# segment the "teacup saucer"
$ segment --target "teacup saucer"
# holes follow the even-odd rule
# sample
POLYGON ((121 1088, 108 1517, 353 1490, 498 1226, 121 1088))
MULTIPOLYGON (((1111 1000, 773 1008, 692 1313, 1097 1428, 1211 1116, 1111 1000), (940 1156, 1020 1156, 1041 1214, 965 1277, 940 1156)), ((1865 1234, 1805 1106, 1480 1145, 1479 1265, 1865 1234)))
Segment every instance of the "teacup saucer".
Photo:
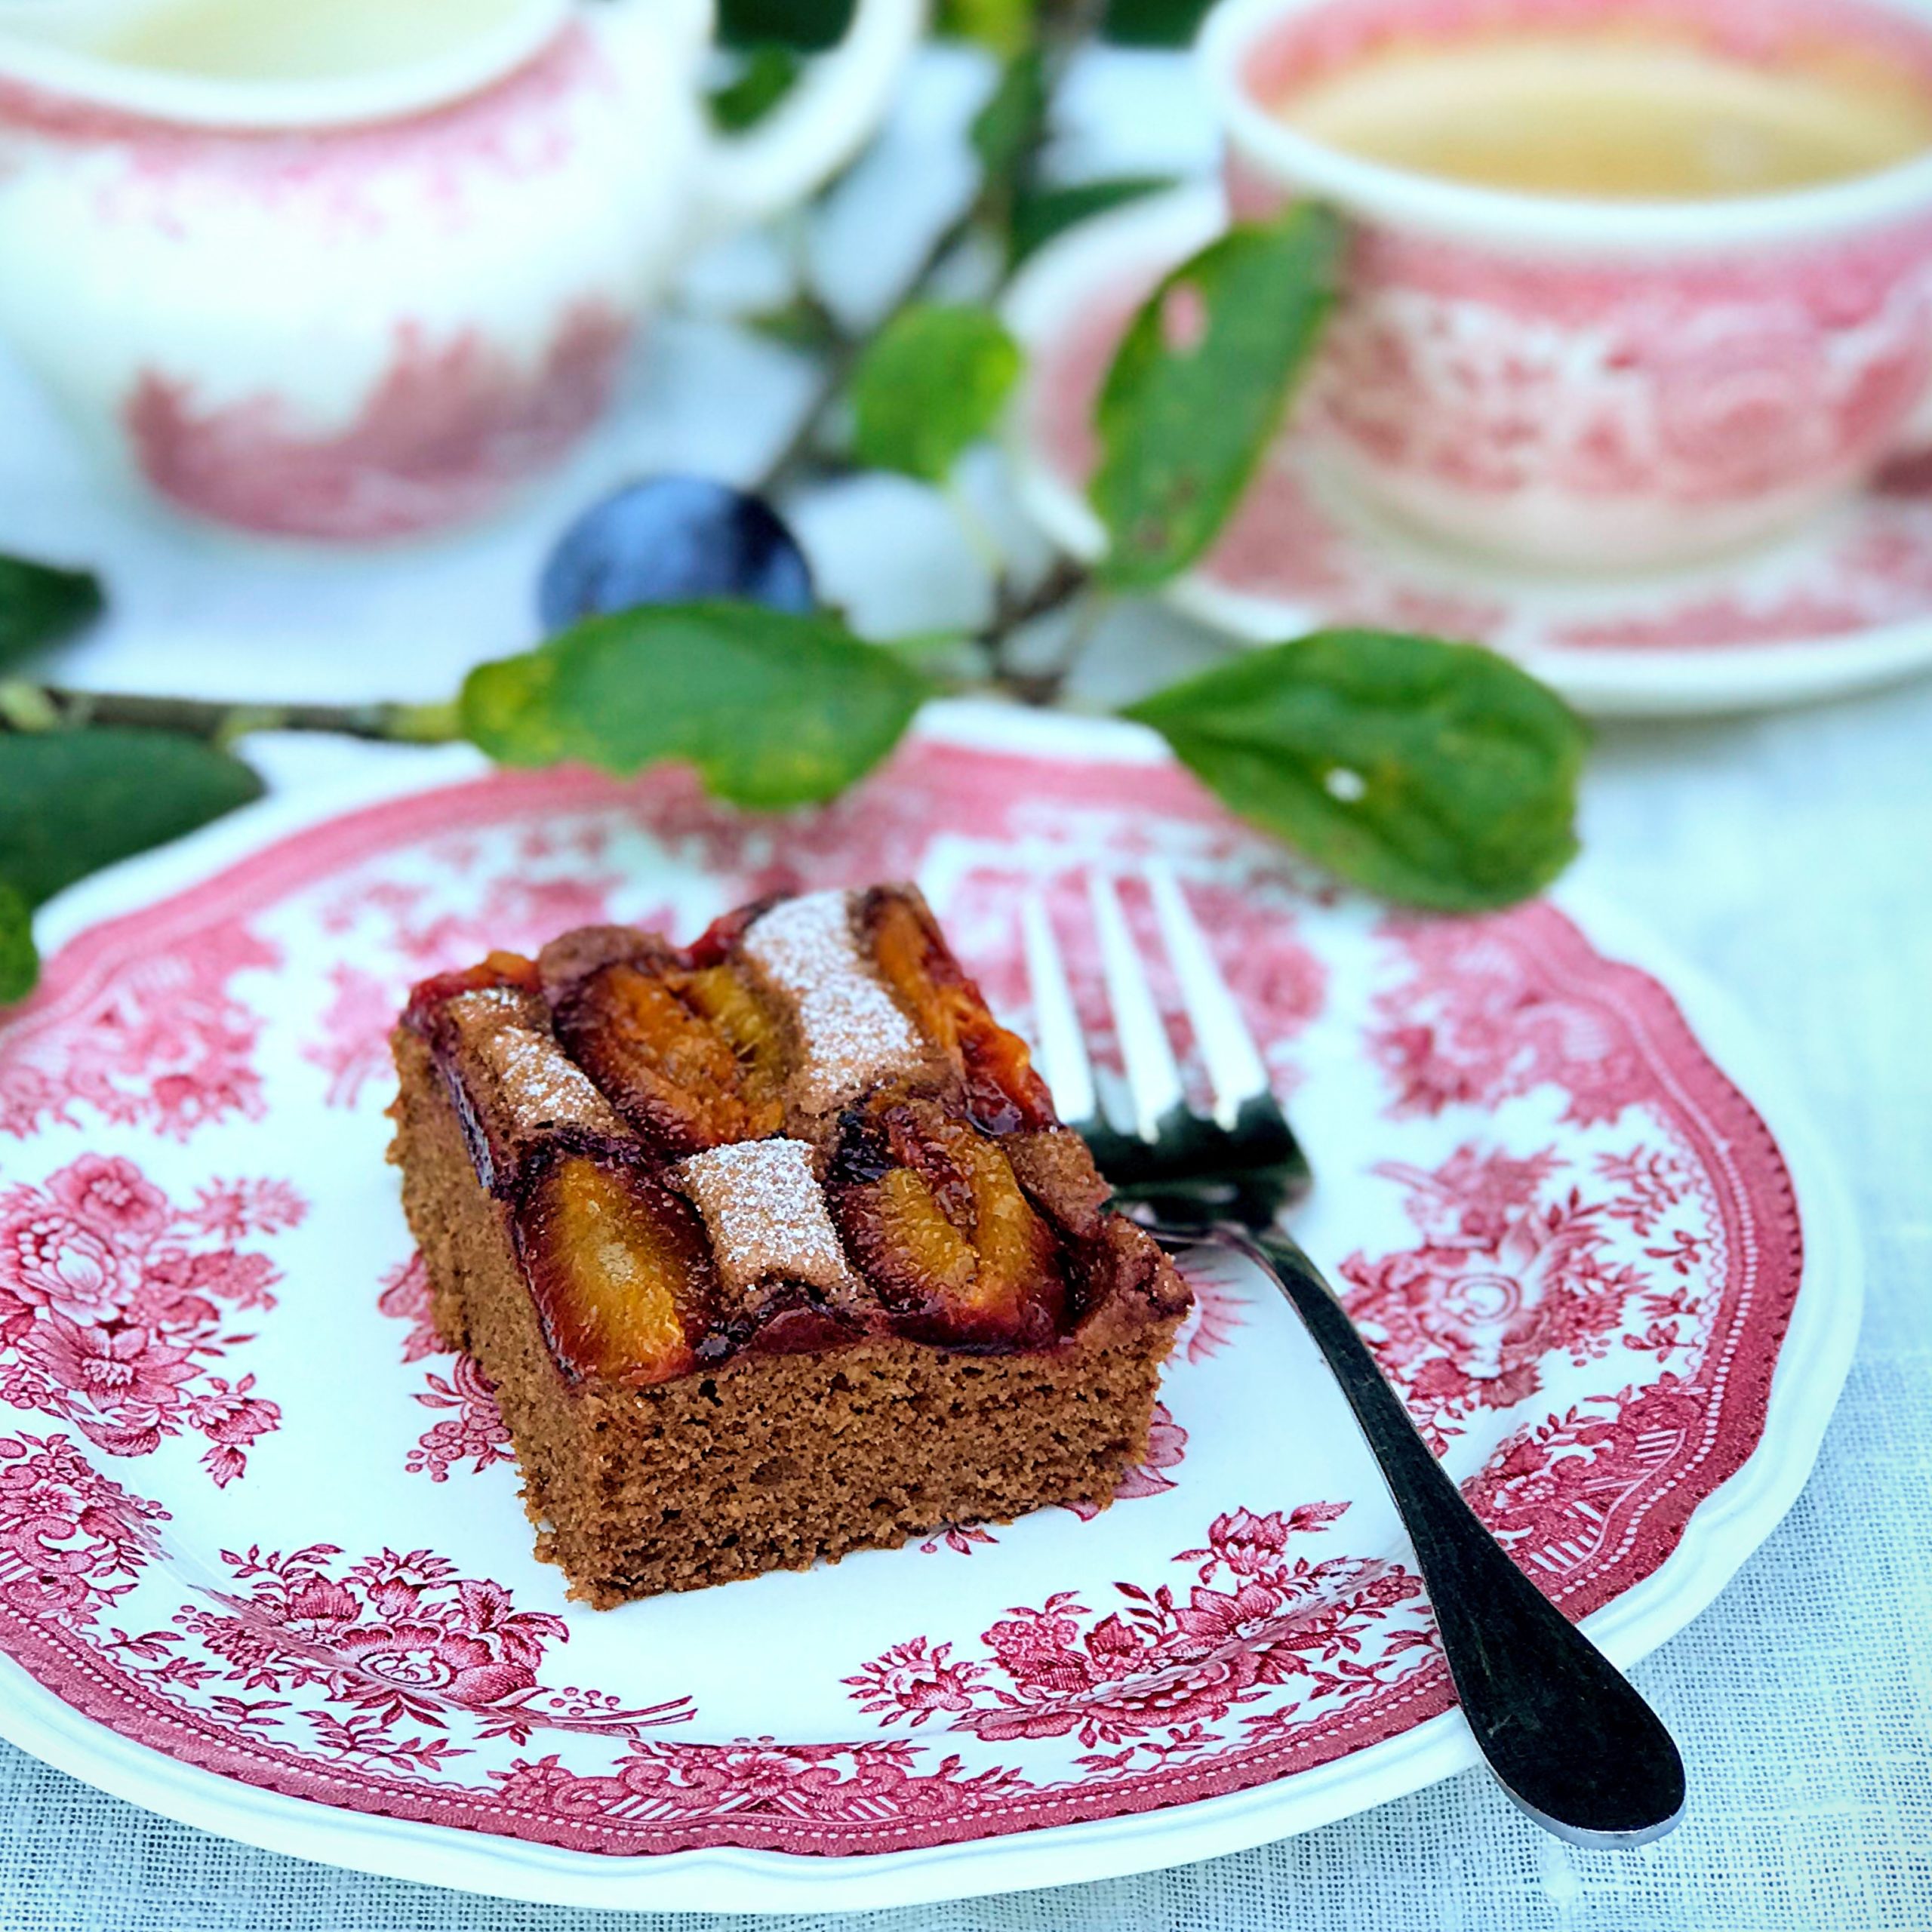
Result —
MULTIPOLYGON (((1846 693, 1932 667, 1932 500, 1924 476, 1906 469, 1779 543, 1692 568, 1597 580, 1539 574, 1437 546, 1339 495, 1291 435, 1276 450, 1213 552, 1168 592, 1182 611, 1247 641, 1272 641, 1327 625, 1350 622, 1476 638, 1510 654, 1582 709, 1600 715, 1681 714, 1770 707, 1846 693)), ((1054 540, 1075 555, 1094 555, 1104 540, 1081 488, 1093 460, 1091 401, 1126 321, 1161 274, 1211 238, 1226 220, 1219 189, 1202 186, 1151 198, 1083 223, 1041 250, 1015 281, 1004 305, 1008 322, 1029 351, 1029 374, 1013 417, 1013 447, 1023 502, 1054 540)))

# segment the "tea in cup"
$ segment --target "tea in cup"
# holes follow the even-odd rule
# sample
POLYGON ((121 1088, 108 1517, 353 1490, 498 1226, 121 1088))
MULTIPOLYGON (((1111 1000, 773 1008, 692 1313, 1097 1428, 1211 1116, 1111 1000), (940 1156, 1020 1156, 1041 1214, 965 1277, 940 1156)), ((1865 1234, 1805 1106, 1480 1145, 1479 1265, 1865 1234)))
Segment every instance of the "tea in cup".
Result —
POLYGON ((519 0, 328 0, 324 4, 263 5, 261 0, 170 0, 168 3, 109 16, 84 42, 100 59, 125 69, 243 82, 290 82, 373 75, 456 54, 479 36, 509 25, 521 10, 519 0))
POLYGON ((1498 32, 1439 47, 1398 43, 1291 91, 1275 104, 1281 122, 1307 137, 1368 160, 1435 177, 1507 191, 1591 199, 1695 201, 1780 192, 1879 172, 1932 149, 1932 94, 1910 75, 1846 48, 1830 59, 1755 63, 1666 31, 1498 32))
POLYGON ((1337 482, 1364 500, 1433 534, 1522 562, 1598 571, 1675 563, 1769 538, 1857 487, 1912 434, 1932 379, 1932 22, 1904 11, 1829 0, 1224 0, 1204 34, 1201 54, 1225 129, 1229 200, 1238 214, 1259 215, 1300 194, 1334 205, 1354 225, 1346 294, 1297 423, 1337 482))

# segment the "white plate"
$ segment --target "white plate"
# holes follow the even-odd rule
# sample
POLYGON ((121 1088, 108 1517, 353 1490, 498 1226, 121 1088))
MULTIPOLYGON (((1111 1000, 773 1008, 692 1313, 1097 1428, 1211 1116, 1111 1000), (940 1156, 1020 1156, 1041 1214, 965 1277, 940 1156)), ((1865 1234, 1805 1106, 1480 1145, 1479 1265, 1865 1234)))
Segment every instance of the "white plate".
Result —
POLYGON ((46 1761, 152 1810, 269 1847, 367 1870, 545 1902, 804 1911, 917 1901, 1124 1873, 1252 1845, 1383 1801, 1470 1763, 1397 1524, 1332 1386, 1284 1307, 1238 1269, 1212 1279, 1163 1386, 1168 1416, 1129 1495, 1091 1521, 1065 1511, 821 1569, 590 1613, 535 1560, 488 1395, 426 1337, 386 1143, 385 1029, 414 977, 608 915, 692 931, 716 911, 771 887, 917 876, 998 1005, 1025 1020, 1014 910, 1023 885, 1046 891, 1085 1005, 1099 1004, 1080 884, 1092 866, 1124 869, 1131 917, 1140 857, 1165 857, 1201 913, 1316 1160, 1319 1183, 1297 1230, 1340 1278, 1459 1475, 1534 1573, 1621 1663, 1642 1656, 1706 1605, 1798 1494, 1844 1375, 1859 1316, 1856 1244, 1829 1168, 1727 1008, 1612 917, 1564 897, 1483 920, 1409 920, 1318 885, 1269 841, 1230 821, 1137 729, 969 706, 939 706, 883 773, 829 811, 752 820, 708 806, 684 774, 502 774, 345 809, 263 807, 82 887, 48 912, 45 985, 0 1032, 1 1730, 46 1761))
MULTIPOLYGON (((1698 568, 1597 581, 1523 571, 1431 543, 1335 491, 1291 432, 1275 450, 1212 553, 1167 592, 1177 608, 1243 641, 1271 643, 1330 624, 1355 623, 1475 638, 1510 654, 1582 709, 1600 715, 1684 714, 1778 706, 1868 688, 1932 666, 1932 508, 1921 478, 1895 471, 1890 488, 1875 488, 1781 543, 1698 568)), ((1022 500, 1053 539, 1078 556, 1097 555, 1105 534, 1082 490, 1092 456, 1090 404, 1126 321, 1161 275, 1211 239, 1226 223, 1220 191, 1204 186, 1149 198, 1084 223, 1042 248, 1014 281, 1004 305, 1008 321, 1029 351, 1029 373, 1010 421, 1022 500)))

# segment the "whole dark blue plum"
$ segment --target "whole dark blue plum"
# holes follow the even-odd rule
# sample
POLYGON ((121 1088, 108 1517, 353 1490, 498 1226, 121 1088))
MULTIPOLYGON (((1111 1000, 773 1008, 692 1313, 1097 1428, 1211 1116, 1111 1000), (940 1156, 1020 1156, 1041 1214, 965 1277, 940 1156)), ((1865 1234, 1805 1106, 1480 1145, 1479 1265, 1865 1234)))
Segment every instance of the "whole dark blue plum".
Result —
POLYGON ((546 632, 554 633, 586 617, 654 605, 726 598, 753 601, 787 612, 807 613, 816 606, 809 568, 793 534, 762 499, 712 478, 672 473, 628 485, 584 512, 562 535, 544 566, 539 586, 539 615, 546 632))

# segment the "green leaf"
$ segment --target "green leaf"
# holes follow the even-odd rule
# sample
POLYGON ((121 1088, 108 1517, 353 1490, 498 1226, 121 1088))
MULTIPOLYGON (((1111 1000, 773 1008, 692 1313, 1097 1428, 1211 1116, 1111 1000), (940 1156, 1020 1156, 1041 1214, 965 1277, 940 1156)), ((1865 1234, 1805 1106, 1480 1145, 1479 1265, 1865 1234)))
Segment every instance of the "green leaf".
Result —
POLYGON ((1011 57, 1027 45, 1034 35, 1035 0, 941 0, 936 13, 939 32, 976 42, 1004 57, 1011 57))
POLYGON ((40 647, 57 641, 96 617, 105 606, 99 580, 91 573, 66 570, 0 554, 0 666, 3 666, 40 647))
POLYGON ((1016 174, 1035 144, 1047 112, 1047 88, 1043 55, 1037 45, 1029 45, 1005 64, 992 96, 975 118, 970 129, 971 143, 987 176, 996 181, 1016 174))
POLYGON ((711 115, 716 125, 728 132, 740 132, 758 123, 789 92, 801 71, 802 60, 796 51, 780 43, 766 42, 749 48, 739 72, 730 82, 712 92, 709 98, 711 115))
POLYGON ((1588 740, 1584 726, 1555 695, 1512 663, 1479 646, 1370 630, 1334 630, 1251 654, 1144 700, 1127 713, 1160 731, 1184 763, 1235 811, 1286 840, 1337 875, 1391 899, 1434 909, 1469 912, 1512 903, 1548 884, 1575 853, 1575 795, 1588 740))
POLYGON ((981 306, 916 305, 900 312, 868 347, 855 370, 851 386, 856 454, 862 463, 937 482, 944 480, 964 449, 989 432, 1021 368, 1022 352, 996 315, 981 306))
POLYGON ((926 679, 888 652, 860 641, 830 616, 783 614, 747 604, 715 603, 645 608, 584 621, 528 654, 477 666, 466 680, 460 700, 465 734, 499 762, 527 766, 575 760, 625 775, 662 759, 690 761, 714 795, 749 807, 775 809, 829 799, 856 781, 891 750, 929 689, 926 679))
POLYGON ((1065 229, 1099 214, 1176 185, 1173 177, 1134 176, 1100 179, 1068 186, 1022 189, 1015 197, 1011 220, 1011 238, 1014 263, 1023 260, 1065 229))
POLYGON ((1103 28, 1106 38, 1119 44, 1180 47, 1191 45, 1212 0, 1108 0, 1103 28))
POLYGON ((30 909, 25 897, 14 888, 0 879, 0 1006, 19 1001, 31 992, 38 978, 38 961, 32 933, 30 909))
POLYGON ((741 48, 764 42, 780 42, 808 51, 823 51, 838 42, 847 32, 854 9, 853 0, 721 0, 718 10, 721 38, 728 45, 741 48))
POLYGON ((260 795, 263 787, 257 774, 240 760, 198 738, 164 731, 129 727, 0 734, 0 877, 35 905, 89 872, 184 834, 260 795))
POLYGON ((773 341, 810 353, 822 355, 831 351, 840 340, 841 330, 824 306, 811 296, 799 294, 777 307, 734 318, 740 325, 773 341))
POLYGON ((1090 494, 1113 540, 1097 574, 1119 589, 1149 589, 1186 568, 1211 546, 1281 423, 1295 381, 1309 361, 1333 302, 1343 232, 1336 216, 1320 205, 1303 202, 1265 225, 1235 228, 1171 273, 1141 309, 1116 352, 1096 408, 1102 455, 1090 494))

